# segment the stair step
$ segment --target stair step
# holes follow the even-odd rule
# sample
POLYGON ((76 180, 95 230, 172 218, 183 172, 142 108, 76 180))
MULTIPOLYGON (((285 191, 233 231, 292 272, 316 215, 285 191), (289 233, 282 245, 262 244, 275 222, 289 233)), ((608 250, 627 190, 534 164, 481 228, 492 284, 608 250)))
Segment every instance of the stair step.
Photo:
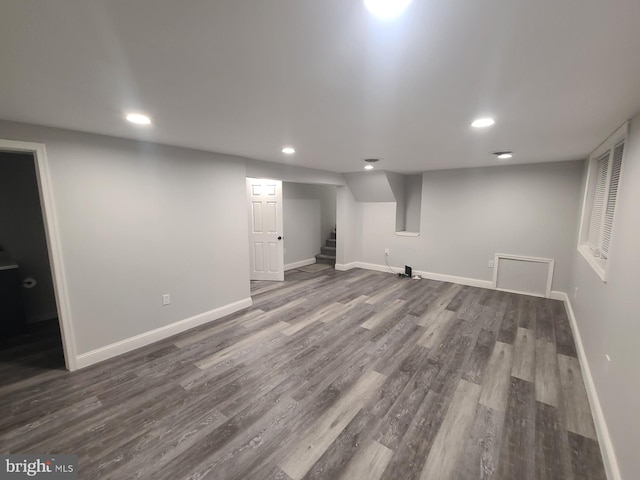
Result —
POLYGON ((330 238, 332 239, 336 239, 336 233, 335 231, 330 233, 330 238))
POLYGON ((331 247, 335 248, 336 246, 336 239, 327 239, 326 241, 326 245, 327 247, 331 247))
POLYGON ((334 245, 333 247, 329 246, 324 246, 322 247, 321 248, 321 254, 335 257, 336 255, 336 248, 334 245))
POLYGON ((326 264, 333 265, 335 266, 336 261, 336 257, 334 256, 320 254, 316 254, 316 263, 321 263, 326 264))

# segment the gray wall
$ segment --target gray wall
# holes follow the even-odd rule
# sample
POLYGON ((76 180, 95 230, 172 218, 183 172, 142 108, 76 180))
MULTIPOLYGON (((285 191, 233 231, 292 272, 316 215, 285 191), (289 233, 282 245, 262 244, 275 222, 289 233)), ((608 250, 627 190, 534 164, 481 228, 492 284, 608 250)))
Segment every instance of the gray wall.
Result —
POLYGON ((577 252, 575 240, 572 250, 575 258, 573 273, 568 290, 596 388, 611 437, 623 478, 627 479, 636 478, 640 469, 640 457, 637 452, 640 444, 640 410, 640 377, 638 370, 640 359, 640 217, 638 210, 640 203, 640 115, 632 119, 630 135, 627 141, 622 178, 617 201, 616 214, 607 283, 603 283, 581 255, 577 252), (604 354, 609 354, 612 360, 608 366, 604 354), (578 291, 574 297, 576 287, 578 291))
POLYGON ((43 128, 8 122, 0 122, 0 138, 45 143, 49 161, 55 207, 59 224, 62 251, 77 351, 81 354, 249 297, 247 205, 245 189, 245 164, 241 158, 55 129, 43 128), (163 308, 160 296, 171 293, 172 305, 163 308))
POLYGON ((19 264, 21 278, 32 277, 38 283, 34 288, 22 289, 26 315, 29 322, 56 318, 57 313, 41 207, 33 155, 0 152, 0 243, 8 256, 19 264))
POLYGON ((406 202, 406 231, 411 232, 420 232, 421 212, 422 188, 422 175, 408 175, 405 182, 406 202))
POLYGON ((395 266, 411 265, 414 269, 475 279, 492 280, 493 271, 487 267, 495 253, 502 253, 552 258, 557 261, 552 289, 565 291, 569 285, 570 269, 573 262, 583 166, 583 161, 425 172, 423 176, 421 225, 421 235, 417 237, 402 237, 394 235, 395 221, 395 203, 357 203, 357 209, 362 222, 360 246, 356 246, 358 260, 362 262, 385 265, 384 248, 391 248, 389 262, 395 266))
POLYGON ((395 231, 406 231, 406 175, 397 174, 392 172, 385 172, 396 203, 396 212, 395 231))
POLYGON ((286 165, 251 159, 245 159, 246 169, 246 176, 253 178, 262 178, 273 179, 291 182, 311 184, 342 185, 346 183, 342 174, 292 165, 286 165))
POLYGON ((395 202, 396 200, 390 185, 389 180, 385 171, 372 171, 370 172, 361 172, 345 173, 344 176, 355 200, 359 202, 395 202))
POLYGON ((285 265, 314 258, 316 254, 320 253, 320 248, 328 237, 333 227, 336 223, 336 187, 328 185, 313 185, 287 182, 283 182, 283 208, 285 259, 285 265))
POLYGON ((346 265, 358 260, 360 244, 360 217, 358 214, 358 205, 349 187, 345 185, 337 187, 337 239, 336 266, 338 269, 342 265, 346 265))

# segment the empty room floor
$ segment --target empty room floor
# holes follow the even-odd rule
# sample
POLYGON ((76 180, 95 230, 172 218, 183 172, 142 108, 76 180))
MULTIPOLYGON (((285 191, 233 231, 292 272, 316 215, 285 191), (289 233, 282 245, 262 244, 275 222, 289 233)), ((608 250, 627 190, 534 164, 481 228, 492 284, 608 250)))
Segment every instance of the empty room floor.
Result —
POLYGON ((562 302, 429 280, 402 279, 390 274, 355 269, 344 273, 331 270, 318 273, 288 272, 284 283, 252 282, 253 307, 147 347, 74 373, 50 369, 22 377, 11 370, 21 366, 2 365, 2 373, 12 380, 0 383, 0 450, 4 453, 77 453, 80 459, 80 479, 339 479, 606 479, 569 323, 562 302))

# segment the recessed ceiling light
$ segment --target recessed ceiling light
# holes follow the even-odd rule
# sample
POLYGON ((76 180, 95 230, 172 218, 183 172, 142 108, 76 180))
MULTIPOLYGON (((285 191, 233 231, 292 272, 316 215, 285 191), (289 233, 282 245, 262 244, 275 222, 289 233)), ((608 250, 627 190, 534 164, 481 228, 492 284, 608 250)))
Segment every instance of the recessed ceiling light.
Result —
POLYGON ((372 170, 374 167, 374 165, 372 165, 380 160, 379 158, 365 158, 364 161, 366 165, 365 165, 364 169, 367 170, 372 170))
POLYGON ((126 120, 132 123, 139 125, 149 125, 151 124, 151 120, 149 116, 139 113, 130 113, 126 115, 126 120))
POLYGON ((494 119, 490 118, 478 118, 472 122, 471 126, 477 128, 483 128, 488 127, 494 125, 495 121, 494 119))
POLYGON ((408 6, 411 2, 411 0, 364 0, 364 3, 367 9, 375 16, 382 19, 391 19, 400 15, 408 6))
POLYGON ((291 147, 284 147, 283 149, 282 147, 282 152, 286 154, 290 155, 295 153, 295 149, 291 147))
POLYGON ((496 155, 498 159, 503 159, 503 160, 507 159, 511 159, 513 156, 513 152, 509 151, 501 151, 497 152, 494 152, 494 155, 496 155))

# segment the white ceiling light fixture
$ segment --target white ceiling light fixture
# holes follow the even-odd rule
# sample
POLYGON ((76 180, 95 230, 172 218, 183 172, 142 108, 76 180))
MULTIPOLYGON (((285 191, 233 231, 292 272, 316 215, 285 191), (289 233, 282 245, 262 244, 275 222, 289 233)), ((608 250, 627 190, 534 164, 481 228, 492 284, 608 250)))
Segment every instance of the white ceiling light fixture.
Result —
POLYGON ((494 155, 496 155, 498 159, 504 160, 509 159, 511 159, 513 156, 513 152, 511 151, 500 151, 498 152, 494 152, 494 155))
POLYGON ((374 165, 372 165, 380 160, 379 158, 366 158, 367 159, 364 159, 365 164, 366 164, 364 168, 366 170, 370 170, 374 169, 374 165))
POLYGON ((364 4, 368 11, 378 18, 386 20, 395 18, 402 14, 411 2, 413 0, 364 0, 364 4))
POLYGON ((477 128, 485 128, 491 126, 495 124, 495 120, 493 118, 485 117, 483 118, 479 118, 473 121, 471 125, 472 127, 477 128))
POLYGON ((288 146, 281 149, 282 153, 289 155, 293 154, 295 153, 295 149, 292 147, 288 146))
POLYGON ((144 114, 140 113, 128 113, 125 118, 128 122, 138 125, 150 125, 151 121, 150 117, 144 114))

